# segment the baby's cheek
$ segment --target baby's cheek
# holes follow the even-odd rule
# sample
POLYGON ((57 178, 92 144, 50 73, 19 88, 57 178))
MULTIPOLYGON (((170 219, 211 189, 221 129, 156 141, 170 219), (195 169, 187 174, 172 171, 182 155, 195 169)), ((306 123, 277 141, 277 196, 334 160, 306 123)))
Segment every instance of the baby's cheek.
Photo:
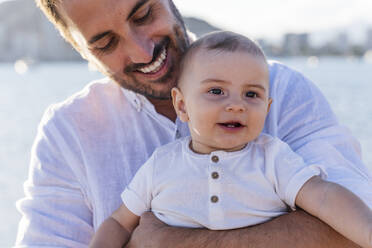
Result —
POLYGON ((195 133, 197 133, 201 138, 206 139, 204 138, 209 138, 209 136, 212 136, 213 129, 212 128, 214 127, 211 127, 211 123, 206 121, 202 119, 202 120, 199 121, 197 125, 194 126, 195 133))

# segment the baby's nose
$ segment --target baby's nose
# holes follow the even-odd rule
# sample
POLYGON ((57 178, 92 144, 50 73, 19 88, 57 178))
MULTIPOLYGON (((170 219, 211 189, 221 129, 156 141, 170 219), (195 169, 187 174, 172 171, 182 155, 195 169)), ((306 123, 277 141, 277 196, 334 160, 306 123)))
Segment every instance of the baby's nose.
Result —
POLYGON ((244 112, 246 109, 242 103, 233 103, 229 104, 226 108, 226 111, 231 112, 244 112))

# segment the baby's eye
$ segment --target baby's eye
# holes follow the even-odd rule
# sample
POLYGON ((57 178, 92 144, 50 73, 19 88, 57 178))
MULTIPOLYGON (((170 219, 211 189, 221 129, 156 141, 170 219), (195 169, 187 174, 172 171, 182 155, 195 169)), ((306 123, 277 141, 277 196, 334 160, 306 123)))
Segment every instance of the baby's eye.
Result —
POLYGON ((249 91, 246 93, 246 97, 250 98, 254 98, 258 97, 258 94, 252 91, 249 91))
POLYGON ((224 93, 222 89, 218 88, 213 88, 209 90, 208 93, 216 95, 223 95, 224 93))

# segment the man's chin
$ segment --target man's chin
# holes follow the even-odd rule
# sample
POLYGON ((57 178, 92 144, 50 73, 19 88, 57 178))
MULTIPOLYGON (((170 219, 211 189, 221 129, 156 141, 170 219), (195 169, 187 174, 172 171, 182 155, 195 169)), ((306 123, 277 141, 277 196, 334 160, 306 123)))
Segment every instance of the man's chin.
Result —
POLYGON ((150 95, 143 94, 144 96, 150 100, 152 99, 157 100, 170 100, 171 98, 170 94, 167 95, 163 94, 156 95, 150 94, 152 95, 148 94, 150 95))
POLYGON ((153 89, 147 90, 139 94, 141 94, 145 96, 145 97, 160 100, 169 100, 171 97, 171 93, 170 95, 171 90, 172 89, 168 87, 165 89, 157 90, 153 89))
POLYGON ((155 81, 149 81, 141 80, 132 75, 128 77, 128 81, 122 78, 117 75, 110 75, 110 78, 124 88, 140 94, 150 98, 158 99, 162 99, 166 100, 172 98, 170 93, 172 88, 176 85, 176 80, 174 79, 175 71, 171 69, 168 73, 161 78, 155 81))
POLYGON ((145 97, 162 100, 167 100, 171 98, 170 92, 173 87, 173 83, 172 85, 161 83, 151 83, 154 85, 146 85, 143 83, 134 83, 134 85, 131 84, 126 81, 121 79, 117 79, 113 77, 109 77, 123 88, 134 92, 145 96, 145 97))
POLYGON ((177 78, 178 72, 179 74, 178 62, 181 58, 183 50, 176 49, 174 44, 172 43, 169 45, 167 45, 167 57, 165 62, 164 67, 159 70, 158 73, 145 73, 138 70, 133 70, 136 68, 132 68, 132 70, 127 70, 123 73, 117 73, 109 76, 122 87, 124 88, 143 95, 146 97, 150 98, 163 100, 167 100, 171 98, 171 89, 176 86, 177 78))

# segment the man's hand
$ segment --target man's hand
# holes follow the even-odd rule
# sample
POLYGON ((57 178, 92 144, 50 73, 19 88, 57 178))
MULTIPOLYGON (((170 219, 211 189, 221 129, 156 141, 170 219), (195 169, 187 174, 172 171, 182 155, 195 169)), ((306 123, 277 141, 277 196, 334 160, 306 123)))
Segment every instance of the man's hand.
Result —
POLYGON ((159 234, 162 233, 162 229, 169 226, 162 222, 151 212, 146 212, 141 216, 139 224, 133 232, 129 242, 126 247, 128 248, 151 247, 156 247, 160 245, 159 234))
POLYGON ((181 228, 168 226, 160 221, 150 212, 144 214, 141 218, 139 225, 134 231, 127 248, 135 248, 144 247, 159 248, 170 247, 174 248, 189 247, 217 248, 221 247, 226 248, 242 247, 251 248, 265 248, 269 247, 282 248, 355 248, 359 247, 339 234, 323 222, 301 210, 283 215, 265 223, 245 228, 221 231, 213 231, 206 229, 181 228))

